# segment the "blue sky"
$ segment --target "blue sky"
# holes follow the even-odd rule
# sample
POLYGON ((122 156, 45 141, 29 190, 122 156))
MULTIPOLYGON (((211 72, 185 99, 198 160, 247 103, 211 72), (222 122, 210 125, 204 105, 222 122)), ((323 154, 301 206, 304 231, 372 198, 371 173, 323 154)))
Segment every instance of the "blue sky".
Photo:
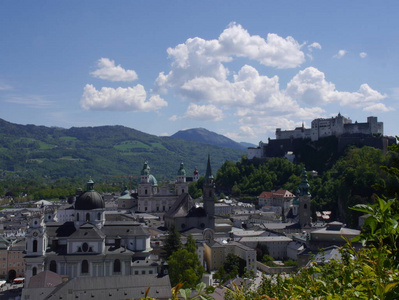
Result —
POLYGON ((335 116, 339 113, 356 121, 365 123, 367 116, 376 116, 383 122, 385 135, 398 135, 396 118, 399 98, 399 1, 0 1, 0 117, 13 123, 65 127, 122 125, 156 135, 171 135, 179 130, 200 127, 225 135, 235 140, 256 143, 275 137, 275 128, 292 129, 304 122, 307 128, 314 118, 335 116))

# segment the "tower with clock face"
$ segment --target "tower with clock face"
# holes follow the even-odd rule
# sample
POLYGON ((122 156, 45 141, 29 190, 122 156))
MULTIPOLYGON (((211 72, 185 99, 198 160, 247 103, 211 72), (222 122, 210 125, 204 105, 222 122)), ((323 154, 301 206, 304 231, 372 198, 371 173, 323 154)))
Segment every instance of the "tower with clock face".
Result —
POLYGON ((29 223, 25 238, 26 238, 26 257, 30 257, 29 261, 25 260, 25 276, 31 277, 43 271, 44 269, 44 265, 42 257, 45 253, 47 247, 48 241, 47 235, 46 235, 44 218, 42 213, 38 213, 37 215, 33 215, 29 223))
POLYGON ((38 214, 39 215, 33 215, 29 223, 29 226, 27 230, 26 237, 26 254, 34 256, 40 256, 44 254, 47 247, 47 238, 45 232, 45 225, 44 220, 42 216, 38 214))

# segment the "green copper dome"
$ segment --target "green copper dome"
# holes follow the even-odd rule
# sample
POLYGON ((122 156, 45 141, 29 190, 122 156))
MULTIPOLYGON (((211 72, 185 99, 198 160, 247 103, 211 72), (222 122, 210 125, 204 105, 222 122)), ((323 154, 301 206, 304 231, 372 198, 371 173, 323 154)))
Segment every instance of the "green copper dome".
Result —
POLYGON ((186 176, 186 171, 185 171, 183 162, 181 162, 180 165, 180 167, 177 174, 179 176, 186 176))
POLYGON ((150 182, 152 186, 157 186, 157 182, 156 178, 152 175, 149 175, 149 182, 150 182))
POLYGON ((150 173, 150 168, 147 161, 146 160, 143 166, 143 168, 141 172, 141 175, 149 175, 150 173))

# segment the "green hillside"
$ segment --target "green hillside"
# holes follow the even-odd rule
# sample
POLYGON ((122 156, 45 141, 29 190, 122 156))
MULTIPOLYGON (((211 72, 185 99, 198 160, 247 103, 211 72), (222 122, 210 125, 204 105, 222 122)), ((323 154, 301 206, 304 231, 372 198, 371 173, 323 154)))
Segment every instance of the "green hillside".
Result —
POLYGON ((158 137, 129 128, 121 126, 110 126, 73 128, 67 129, 41 126, 13 124, 0 119, 0 168, 3 176, 14 176, 30 178, 42 177, 56 179, 64 177, 86 179, 90 177, 98 180, 108 176, 139 176, 144 160, 148 160, 152 173, 158 180, 162 180, 175 178, 180 162, 184 162, 189 177, 196 167, 201 175, 205 173, 207 154, 210 153, 214 173, 227 160, 237 161, 246 152, 242 150, 232 149, 194 142, 190 142, 169 137, 158 137))

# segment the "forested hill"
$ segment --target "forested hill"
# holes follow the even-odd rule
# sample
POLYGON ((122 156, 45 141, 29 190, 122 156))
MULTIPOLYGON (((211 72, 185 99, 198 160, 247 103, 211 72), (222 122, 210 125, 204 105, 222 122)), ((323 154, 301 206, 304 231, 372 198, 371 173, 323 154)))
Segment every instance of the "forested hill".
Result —
POLYGON ((146 159, 151 167, 151 173, 159 180, 175 178, 180 162, 184 162, 189 177, 197 167, 201 175, 205 173, 207 156, 209 151, 214 172, 227 160, 237 161, 245 154, 245 150, 225 148, 194 142, 188 142, 170 137, 159 137, 122 126, 109 126, 72 128, 68 129, 53 127, 14 124, 0 119, 0 168, 2 176, 15 175, 22 177, 34 177, 39 176, 53 178, 67 177, 100 179, 106 176, 138 176, 146 159))
POLYGON ((238 143, 224 136, 208 130, 203 128, 194 128, 192 129, 182 130, 172 135, 173 138, 177 138, 189 141, 195 141, 214 145, 224 147, 236 149, 245 150, 249 147, 247 144, 238 143))

